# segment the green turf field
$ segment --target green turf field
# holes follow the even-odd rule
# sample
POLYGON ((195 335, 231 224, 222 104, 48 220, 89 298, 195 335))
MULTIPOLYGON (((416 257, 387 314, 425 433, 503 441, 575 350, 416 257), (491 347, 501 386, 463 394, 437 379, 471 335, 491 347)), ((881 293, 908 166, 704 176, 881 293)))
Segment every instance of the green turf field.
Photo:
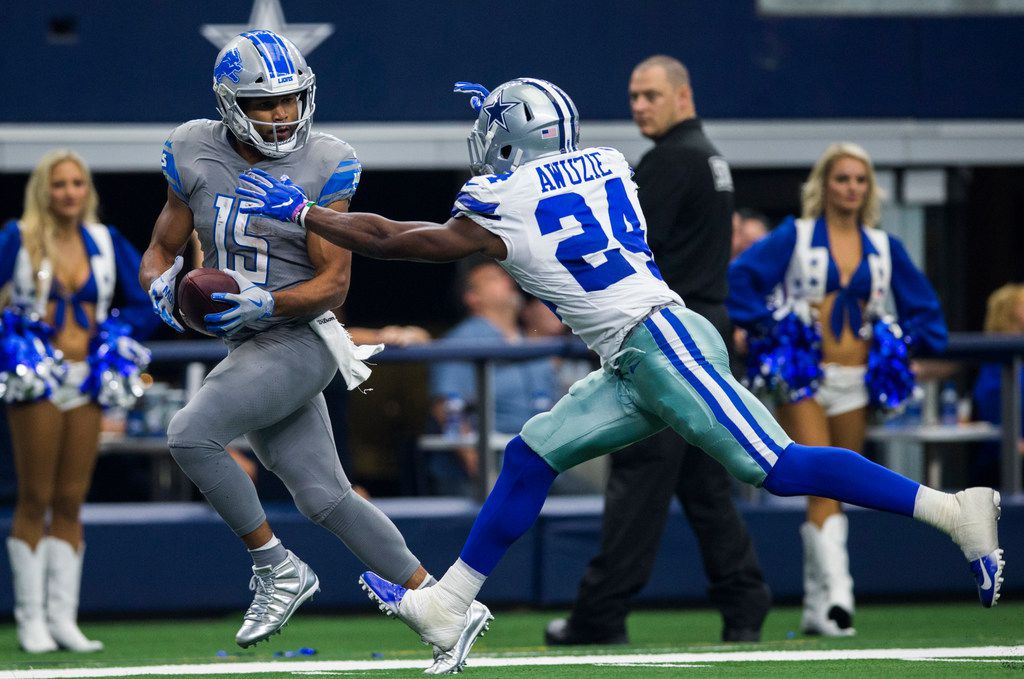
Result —
MULTIPOLYGON (((800 613, 797 608, 776 608, 768 618, 762 644, 718 645, 720 619, 714 611, 640 611, 630 618, 631 646, 552 648, 542 646, 542 626, 559 612, 498 612, 490 632, 475 646, 465 677, 567 677, 593 679, 625 677, 873 677, 1024 677, 1024 605, 1008 603, 987 611, 969 604, 860 607, 857 616, 857 637, 828 641, 795 635, 800 613), (868 651, 869 655, 889 654, 900 658, 854 659, 847 657, 865 649, 924 649, 915 651, 868 651), (554 665, 567 655, 580 656, 606 656, 587 659, 585 664, 554 665), (730 660, 722 654, 756 652, 730 660), (826 651, 808 659, 801 656, 826 651), (901 659, 912 654, 923 659, 901 659), (927 659, 930 652, 941 657, 927 659)), ((324 616, 298 615, 279 637, 245 652, 234 646, 233 637, 241 614, 221 619, 83 623, 86 633, 107 643, 105 652, 89 656, 60 653, 29 656, 18 651, 12 625, 0 625, 0 679, 27 677, 117 676, 238 677, 337 676, 378 678, 419 676, 429 663, 429 652, 402 623, 379 616, 324 616), (316 655, 276 659, 274 652, 294 651, 302 647, 316 648, 316 655), (187 667, 131 671, 133 666, 191 665, 187 667), (329 661, 355 661, 344 665, 329 661)))

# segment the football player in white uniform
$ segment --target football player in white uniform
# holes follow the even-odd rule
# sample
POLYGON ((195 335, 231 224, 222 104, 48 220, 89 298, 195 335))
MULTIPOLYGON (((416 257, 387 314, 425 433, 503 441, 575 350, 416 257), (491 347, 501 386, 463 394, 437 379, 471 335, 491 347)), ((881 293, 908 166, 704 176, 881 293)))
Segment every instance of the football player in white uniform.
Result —
POLYGON ((1000 494, 986 487, 949 494, 925 487, 845 449, 794 444, 759 401, 731 377, 725 345, 710 323, 694 312, 664 283, 645 240, 645 223, 627 161, 611 148, 578 149, 579 122, 575 105, 563 91, 547 81, 524 78, 505 83, 489 94, 482 86, 457 83, 457 91, 470 92, 479 115, 468 140, 474 177, 464 185, 448 223, 395 222, 373 214, 338 214, 308 202, 301 189, 287 178, 276 179, 258 168, 243 174, 238 194, 252 201, 251 212, 295 222, 334 243, 370 257, 442 262, 482 253, 493 257, 531 294, 545 301, 602 358, 602 367, 577 383, 550 411, 533 417, 506 447, 503 468, 472 529, 460 557, 435 587, 409 591, 368 571, 360 582, 388 614, 398 615, 426 641, 446 649, 463 642, 465 613, 484 582, 510 545, 534 523, 556 474, 590 458, 606 454, 668 427, 716 458, 737 478, 778 495, 816 495, 913 517, 945 531, 962 549, 975 575, 982 604, 988 608, 998 600, 1003 564, 997 536, 1000 494))

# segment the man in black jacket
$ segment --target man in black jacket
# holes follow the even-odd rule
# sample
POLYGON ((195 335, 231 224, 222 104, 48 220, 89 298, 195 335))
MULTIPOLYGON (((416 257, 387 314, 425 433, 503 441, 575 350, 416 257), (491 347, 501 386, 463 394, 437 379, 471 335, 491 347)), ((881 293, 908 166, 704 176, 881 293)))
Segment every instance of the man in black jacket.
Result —
MULTIPOLYGON (((612 472, 606 490, 601 552, 589 564, 570 618, 551 621, 544 634, 547 644, 597 644, 628 643, 625 624, 631 599, 649 579, 673 494, 679 499, 698 540, 709 585, 709 598, 723 615, 722 641, 759 641, 761 626, 770 606, 770 592, 764 580, 748 531, 732 500, 730 477, 722 466, 699 449, 687 445, 670 429, 612 455, 612 472)), ((628 86, 633 117, 642 134, 656 142, 638 164, 634 175, 647 224, 649 245, 669 286, 680 294, 688 307, 710 319, 732 351, 732 329, 724 304, 727 294, 727 271, 731 251, 733 188, 729 165, 705 135, 695 109, 688 71, 676 58, 655 55, 637 65, 628 86)))

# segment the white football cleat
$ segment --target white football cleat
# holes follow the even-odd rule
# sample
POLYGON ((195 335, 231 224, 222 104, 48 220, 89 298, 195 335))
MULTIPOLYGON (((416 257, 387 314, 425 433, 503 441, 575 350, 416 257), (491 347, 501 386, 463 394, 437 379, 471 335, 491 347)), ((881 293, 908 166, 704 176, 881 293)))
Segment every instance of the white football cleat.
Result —
POLYGON ((465 617, 465 625, 457 643, 450 651, 444 651, 435 646, 434 662, 424 673, 430 675, 437 675, 458 674, 463 670, 467 656, 476 640, 484 636, 488 629, 493 616, 487 607, 478 601, 473 601, 465 617))
POLYGON ((432 587, 416 590, 412 590, 384 579, 371 571, 367 571, 360 576, 359 583, 370 599, 376 602, 380 610, 388 616, 393 616, 401 620, 420 636, 423 642, 439 647, 442 652, 451 651, 459 642, 466 624, 466 613, 453 611, 438 601, 432 587))
POLYGON ((999 548, 997 522, 1000 516, 1000 494, 991 488, 977 487, 955 493, 955 497, 960 507, 960 514, 951 536, 967 558, 976 583, 981 606, 988 608, 997 604, 1003 579, 1002 575, 1005 564, 1003 550, 999 548))

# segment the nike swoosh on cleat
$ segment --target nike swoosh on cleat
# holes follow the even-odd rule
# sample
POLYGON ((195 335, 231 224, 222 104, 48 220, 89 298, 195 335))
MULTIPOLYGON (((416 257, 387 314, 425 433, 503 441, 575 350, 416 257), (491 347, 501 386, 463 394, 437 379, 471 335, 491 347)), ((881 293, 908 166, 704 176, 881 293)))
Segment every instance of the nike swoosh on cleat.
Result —
POLYGON ((991 589, 992 585, 992 581, 988 571, 987 565, 984 558, 980 560, 981 571, 983 578, 982 584, 980 585, 980 589, 984 591, 991 589))

